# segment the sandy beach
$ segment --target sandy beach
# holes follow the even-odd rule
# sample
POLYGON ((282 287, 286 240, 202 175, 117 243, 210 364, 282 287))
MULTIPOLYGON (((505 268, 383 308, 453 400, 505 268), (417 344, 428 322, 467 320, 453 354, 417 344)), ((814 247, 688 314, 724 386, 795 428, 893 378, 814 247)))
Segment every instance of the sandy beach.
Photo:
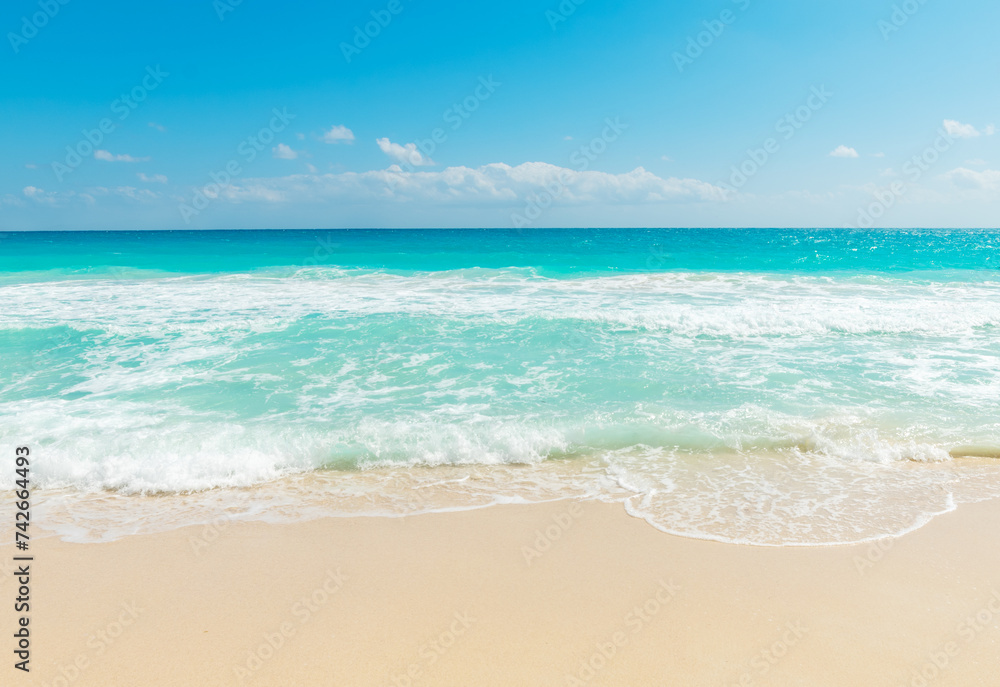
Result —
POLYGON ((120 2, 8 1, 0 181, 0 524, 0 687, 1000 687, 1000 93, 995 89, 1000 2, 597 2, 412 3, 120 2))
MULTIPOLYGON (((565 501, 398 518, 334 518, 291 525, 225 523, 126 538, 106 544, 70 544, 51 538, 33 542, 30 685, 456 685, 831 685, 994 685, 1000 654, 1000 587, 1000 501, 965 506, 904 537, 875 544, 808 548, 745 547, 669 536, 626 514, 619 504, 565 501)), ((16 627, 10 604, 4 604, 3 627, 16 627)), ((4 575, 4 597, 15 591, 11 575, 4 575)))

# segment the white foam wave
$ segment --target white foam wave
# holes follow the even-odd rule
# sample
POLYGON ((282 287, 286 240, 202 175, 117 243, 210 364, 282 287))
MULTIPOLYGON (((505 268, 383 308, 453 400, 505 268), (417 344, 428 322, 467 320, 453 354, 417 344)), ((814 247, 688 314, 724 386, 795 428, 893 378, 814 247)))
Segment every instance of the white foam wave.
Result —
MULTIPOLYGON (((410 275, 318 268, 284 274, 102 279, 0 285, 0 335, 10 344, 0 362, 0 444, 34 444, 39 483, 83 510, 155 493, 179 505, 166 522, 190 522, 217 490, 261 497, 266 507, 243 503, 241 512, 252 516, 406 512, 406 490, 434 494, 418 511, 567 497, 626 499, 628 511, 674 534, 750 543, 836 543, 897 534, 969 498, 998 494, 995 460, 974 465, 953 455, 1000 456, 1000 283, 891 276, 842 278, 748 274, 667 274, 548 279, 526 270, 463 271, 410 275), (289 496, 284 487, 326 468, 338 468, 315 497, 289 496), (566 476, 552 466, 598 460, 600 471, 566 476), (436 473, 417 488, 408 476, 426 469, 436 473)), ((128 527, 115 516, 103 521, 114 533, 128 527)), ((11 473, 0 473, 0 489, 11 487, 11 473)), ((147 527, 158 521, 151 507, 147 527)))
POLYGON ((760 337, 840 335, 939 335, 957 338, 982 335, 984 330, 1000 326, 1000 284, 992 282, 916 283, 906 280, 832 280, 826 277, 780 277, 743 274, 655 275, 569 279, 546 279, 507 275, 477 280, 449 273, 407 277, 379 272, 352 273, 325 281, 252 277, 176 278, 153 280, 100 280, 0 286, 0 300, 6 304, 0 316, 0 329, 39 328, 65 325, 81 331, 102 331, 112 335, 177 333, 203 336, 228 331, 253 333, 282 331, 307 317, 369 317, 377 315, 437 316, 459 319, 475 318, 508 323, 535 319, 580 321, 666 332, 679 337, 760 337))

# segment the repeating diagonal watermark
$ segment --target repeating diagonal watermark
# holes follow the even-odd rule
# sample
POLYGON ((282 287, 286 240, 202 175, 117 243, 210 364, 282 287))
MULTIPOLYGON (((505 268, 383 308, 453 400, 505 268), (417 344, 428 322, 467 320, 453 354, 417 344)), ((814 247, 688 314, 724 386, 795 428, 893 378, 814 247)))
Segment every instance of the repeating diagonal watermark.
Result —
POLYGON ((884 558, 885 554, 891 550, 894 546, 896 541, 896 537, 888 537, 870 543, 866 548, 863 555, 854 555, 853 562, 856 570, 860 576, 864 576, 878 563, 884 558))
POLYGON ((259 644, 253 648, 245 650, 245 654, 233 667, 235 676, 241 685, 251 679, 297 632, 303 626, 310 622, 342 588, 344 584, 349 578, 338 567, 336 571, 326 570, 326 576, 320 585, 309 594, 295 601, 289 611, 290 618, 281 623, 272 631, 264 633, 259 644), (297 626, 294 621, 299 621, 297 626))
POLYGON ((568 20, 586 0, 562 0, 555 9, 548 9, 545 13, 545 17, 551 28, 554 32, 560 24, 568 20))
POLYGON ((219 20, 224 21, 228 13, 235 11, 235 8, 242 4, 243 0, 213 0, 213 8, 215 11, 219 20))
MULTIPOLYGON (((705 29, 694 35, 688 36, 684 52, 676 51, 671 55, 678 71, 682 73, 686 67, 692 64, 699 58, 724 34, 728 27, 734 24, 741 15, 730 9, 724 9, 716 19, 706 20, 701 23, 705 29)), ((751 6, 751 0, 731 0, 737 6, 740 13, 744 12, 751 6)))
POLYGON ((629 644, 630 638, 640 633, 661 613, 680 591, 681 587, 673 582, 660 579, 654 593, 642 603, 636 605, 624 616, 621 627, 611 633, 602 641, 598 641, 593 652, 580 661, 578 668, 572 673, 564 673, 564 684, 568 687, 582 687, 592 681, 612 660, 625 647, 629 644))
POLYGON ((61 161, 52 161, 51 167, 58 181, 62 182, 66 175, 76 170, 89 157, 94 156, 99 158, 107 151, 101 151, 99 147, 106 139, 106 137, 117 130, 120 122, 126 120, 170 74, 162 70, 160 65, 146 67, 146 72, 140 82, 127 93, 123 93, 110 104, 109 108, 116 118, 106 117, 99 120, 95 128, 82 130, 83 137, 75 144, 66 146, 66 157, 61 161))
POLYGON ((236 519, 235 515, 227 510, 223 509, 220 513, 201 526, 196 535, 192 535, 188 539, 189 544, 195 556, 199 557, 226 532, 236 519))
POLYGON ((904 0, 902 3, 893 5, 893 11, 888 20, 882 19, 877 22, 877 27, 886 42, 893 34, 901 29, 913 16, 917 14, 929 0, 904 0))
POLYGON ((341 42, 339 46, 345 60, 349 63, 365 49, 369 46, 374 39, 381 35, 382 31, 390 25, 395 17, 402 13, 405 8, 400 0, 389 0, 384 9, 374 10, 370 12, 372 20, 354 27, 354 32, 351 42, 341 42))
POLYGON ((427 669, 434 665, 454 647, 460 638, 464 636, 477 620, 468 611, 454 612, 446 629, 436 634, 434 638, 425 643, 420 645, 417 652, 418 660, 408 664, 405 672, 392 674, 389 679, 392 687, 412 687, 417 681, 422 680, 425 676, 427 669))
POLYGON ((536 530, 534 538, 531 545, 523 545, 521 551, 527 566, 531 566, 534 561, 541 557, 573 527, 577 520, 583 516, 584 511, 580 503, 574 502, 563 511, 555 514, 551 517, 551 523, 542 529, 536 530))
MULTIPOLYGON (((398 164, 400 173, 414 173, 422 161, 429 161, 442 144, 447 142, 451 133, 457 132, 480 108, 485 101, 489 100, 502 84, 494 79, 493 74, 486 76, 479 76, 476 85, 468 95, 451 105, 442 112, 441 118, 445 126, 435 127, 426 138, 420 137, 410 144, 412 153, 403 157, 398 164)), ((388 176, 389 187, 394 190, 401 181, 398 175, 388 176)))
POLYGON ((726 687, 751 687, 755 684, 755 680, 765 678, 780 661, 789 654, 790 650, 795 647, 807 636, 808 630, 800 621, 788 622, 781 632, 781 636, 770 644, 762 649, 749 660, 749 670, 744 672, 736 682, 730 683, 726 687))
POLYGON ((16 32, 8 32, 7 37, 15 54, 19 53, 20 49, 38 35, 60 11, 62 6, 69 4, 70 0, 40 0, 38 4, 39 10, 28 16, 23 16, 20 31, 16 32))
POLYGON ((332 234, 328 233, 323 237, 316 237, 316 245, 313 250, 313 254, 302 262, 306 266, 315 266, 325 262, 331 257, 336 254, 340 244, 331 241, 332 234))
POLYGON ((954 632, 957 638, 945 642, 930 652, 922 664, 912 669, 907 679, 903 684, 904 687, 928 687, 947 670, 951 667, 962 652, 964 647, 971 645, 988 629, 997 627, 997 621, 1000 617, 1000 592, 994 589, 990 598, 975 614, 968 616, 957 625, 954 632))
POLYGON ((911 185, 919 182, 943 156, 955 145, 956 139, 945 126, 937 130, 937 136, 932 144, 903 164, 901 169, 907 180, 895 180, 884 187, 878 188, 873 192, 873 200, 865 206, 858 207, 855 221, 849 228, 864 229, 870 228, 907 194, 911 185))
POLYGON ((741 189, 757 174, 765 167, 782 148, 782 141, 790 141, 816 113, 823 109, 834 94, 824 86, 812 86, 810 94, 802 104, 777 120, 773 130, 781 137, 768 137, 757 148, 748 148, 744 159, 740 164, 731 166, 731 172, 728 182, 717 182, 717 186, 722 187, 724 199, 728 200, 741 189))
POLYGON ((231 187, 236 178, 244 173, 246 165, 251 163, 273 143, 278 133, 284 130, 297 115, 288 113, 287 108, 273 108, 271 118, 267 126, 263 127, 256 133, 242 140, 236 148, 237 157, 229 160, 221 169, 209 173, 210 183, 196 190, 189 202, 182 202, 178 207, 179 212, 185 223, 190 224, 192 218, 198 215, 203 211, 227 189, 231 187))
POLYGON ((569 158, 574 169, 561 168, 550 182, 543 184, 541 190, 530 194, 527 198, 524 208, 521 212, 512 213, 511 220, 514 228, 521 230, 535 223, 574 182, 574 173, 586 172, 595 161, 608 149, 609 145, 618 140, 623 132, 630 127, 626 124, 622 123, 620 117, 610 118, 605 119, 605 126, 600 136, 596 136, 588 143, 579 147, 569 158))
POLYGON ((57 663, 58 675, 50 681, 42 680, 41 687, 69 687, 78 681, 93 664, 95 660, 103 655, 120 640, 128 628, 132 627, 145 611, 133 601, 123 602, 114 619, 87 635, 86 650, 80 653, 68 664, 57 663))

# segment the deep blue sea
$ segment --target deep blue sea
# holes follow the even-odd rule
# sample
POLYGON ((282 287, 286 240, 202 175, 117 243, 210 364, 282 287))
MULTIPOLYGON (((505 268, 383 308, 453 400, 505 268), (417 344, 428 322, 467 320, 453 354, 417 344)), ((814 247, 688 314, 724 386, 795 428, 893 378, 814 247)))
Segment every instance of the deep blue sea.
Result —
MULTIPOLYGON (((386 515, 563 498, 612 499, 665 532, 753 544, 831 544, 900 534, 967 502, 1000 494, 1000 231, 707 230, 703 229, 421 230, 0 233, 0 446, 32 446, 43 522, 68 539, 105 539, 217 517, 290 520, 327 515, 386 515)), ((13 475, 0 472, 0 489, 12 486, 13 475)))

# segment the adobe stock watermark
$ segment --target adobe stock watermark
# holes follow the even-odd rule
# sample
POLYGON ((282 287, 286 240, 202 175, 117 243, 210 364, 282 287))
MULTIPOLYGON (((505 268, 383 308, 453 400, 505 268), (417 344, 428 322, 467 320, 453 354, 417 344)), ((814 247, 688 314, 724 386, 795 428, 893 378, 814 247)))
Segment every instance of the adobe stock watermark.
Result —
POLYGON ((58 181, 62 182, 66 175, 76 170, 84 161, 95 153, 108 135, 117 130, 119 123, 125 121, 163 82, 170 74, 161 69, 160 65, 146 67, 146 73, 139 84, 134 87, 127 93, 123 93, 109 105, 112 115, 117 115, 116 120, 109 117, 102 118, 94 129, 82 129, 83 136, 76 144, 66 146, 66 155, 63 161, 52 161, 51 167, 58 181))
MULTIPOLYGON (((477 84, 470 93, 459 101, 454 103, 443 111, 442 116, 443 123, 448 127, 437 127, 432 130, 428 138, 419 138, 413 143, 420 155, 429 159, 438 149, 442 145, 447 142, 451 133, 457 132, 502 85, 491 74, 485 77, 479 76, 477 80, 477 84)), ((409 160, 404 160, 399 166, 403 172, 410 173, 416 171, 416 166, 409 160)), ((389 177, 390 187, 394 188, 398 181, 397 177, 389 177)))
POLYGON ((326 261, 331 257, 336 254, 340 244, 331 241, 331 234, 327 233, 325 237, 316 237, 316 246, 313 251, 313 255, 303 261, 303 266, 316 266, 326 261))
POLYGON ((930 652, 922 665, 912 669, 908 681, 903 683, 904 687, 927 687, 952 665, 954 661, 962 652, 964 647, 971 645, 982 633, 991 628, 995 628, 1000 615, 1000 591, 993 589, 991 598, 973 615, 967 617, 959 623, 955 630, 958 639, 947 641, 937 649, 930 652))
POLYGON ((351 43, 341 42, 339 47, 347 63, 349 63, 366 48, 370 45, 373 40, 379 36, 404 9, 401 0, 389 0, 384 9, 370 11, 372 20, 362 25, 356 25, 351 43))
POLYGON ((903 164, 901 169, 907 180, 897 180, 873 192, 873 201, 866 206, 857 208, 857 218, 851 228, 864 229, 873 227, 877 220, 882 218, 909 191, 909 185, 918 183, 931 168, 954 146, 956 139, 943 127, 937 131, 937 136, 932 144, 903 164))
POLYGON ((586 0, 562 0, 555 10, 546 10, 545 16, 552 30, 555 31, 560 23, 567 21, 586 0))
POLYGON ((608 636, 605 641, 598 641, 593 652, 581 661, 575 673, 565 673, 564 680, 565 687, 582 687, 592 681, 624 647, 628 645, 630 637, 634 637, 652 622, 680 591, 681 587, 672 581, 665 581, 661 579, 653 595, 643 602, 635 606, 625 616, 622 622, 624 626, 608 636))
POLYGON ((447 629, 437 634, 435 638, 421 645, 417 652, 419 660, 409 664, 406 669, 405 673, 390 675, 390 684, 394 687, 411 687, 423 678, 425 671, 443 657, 468 631, 477 620, 466 611, 454 613, 447 629))
POLYGON ((243 0, 213 0, 213 9, 215 10, 219 20, 224 21, 228 13, 235 11, 236 7, 242 4, 243 0))
POLYGON ((724 200, 729 200, 731 194, 735 194, 741 189, 781 150, 782 142, 791 140, 804 125, 818 112, 823 109, 834 94, 826 89, 825 85, 820 87, 813 86, 810 94, 803 104, 779 119, 774 126, 775 132, 781 138, 771 137, 764 140, 758 148, 747 149, 745 159, 738 165, 732 165, 728 183, 719 181, 716 185, 722 188, 724 200))
MULTIPOLYGON (((247 650, 244 658, 233 666, 235 676, 241 684, 247 681, 295 635, 299 628, 289 619, 279 625, 273 632, 265 632, 256 648, 247 650)), ((290 613, 300 627, 308 623, 342 588, 348 578, 339 568, 335 571, 327 570, 323 582, 307 596, 299 599, 291 606, 290 613)))
POLYGON ((200 557, 212 544, 216 542, 223 533, 226 531, 237 518, 227 510, 223 510, 211 520, 203 525, 199 531, 198 535, 189 537, 189 544, 195 556, 200 557))
POLYGON ((654 244, 650 246, 650 255, 647 257, 646 264, 647 269, 655 270, 659 270, 666 266, 669 262, 673 260, 673 254, 665 250, 658 244, 654 244))
POLYGON ((553 181, 544 185, 541 191, 531 194, 528 198, 523 211, 512 213, 511 220, 514 227, 520 230, 531 225, 541 217, 565 191, 573 182, 573 172, 581 173, 587 171, 590 167, 608 148, 610 144, 614 143, 629 126, 621 122, 619 117, 605 119, 605 126, 602 133, 570 155, 569 159, 574 169, 561 168, 553 181))
POLYGON ((855 555, 853 560, 855 568, 860 576, 864 576, 894 547, 896 541, 896 537, 887 537, 870 543, 866 549, 864 556, 859 555, 855 555))
POLYGON ((893 5, 893 11, 888 20, 879 20, 877 26, 884 40, 888 41, 893 34, 901 29, 913 16, 917 14, 929 0, 904 0, 902 3, 893 5))
POLYGON ((236 149, 237 158, 230 159, 222 169, 209 173, 210 183, 196 190, 190 202, 179 204, 178 209, 186 224, 190 224, 192 218, 204 211, 223 191, 232 186, 233 181, 245 171, 243 165, 252 163, 260 153, 268 149, 275 139, 278 133, 282 132, 297 115, 287 113, 287 108, 272 108, 272 117, 267 126, 240 142, 236 149))
POLYGON ((86 643, 87 651, 79 653, 69 665, 58 664, 59 675, 50 682, 42 680, 41 687, 69 687, 79 679, 93 663, 94 659, 101 656, 120 639, 127 629, 134 625, 144 611, 134 602, 124 602, 115 619, 88 635, 86 643))
POLYGON ((575 502, 563 511, 552 516, 551 521, 544 529, 536 530, 532 546, 522 545, 522 554, 527 566, 531 566, 533 562, 551 549, 554 544, 561 539, 564 534, 572 528, 577 520, 583 516, 584 510, 579 502, 575 502))
POLYGON ((40 9, 30 16, 23 16, 19 33, 8 32, 7 36, 15 54, 19 53, 21 47, 38 35, 39 31, 49 24, 50 20, 56 16, 62 7, 68 4, 71 0, 41 0, 37 3, 40 9))
POLYGON ((750 670, 746 671, 736 683, 731 683, 726 687, 752 687, 755 683, 755 678, 765 678, 777 664, 795 647, 806 637, 808 630, 800 621, 787 623, 780 637, 755 655, 749 662, 750 670))
MULTIPOLYGON (((672 57, 678 72, 682 73, 686 67, 692 64, 699 58, 721 37, 728 27, 734 24, 741 15, 730 9, 725 9, 719 15, 717 19, 703 21, 704 30, 688 38, 684 52, 675 51, 672 57)), ((742 14, 751 6, 751 0, 732 0, 742 14)))

